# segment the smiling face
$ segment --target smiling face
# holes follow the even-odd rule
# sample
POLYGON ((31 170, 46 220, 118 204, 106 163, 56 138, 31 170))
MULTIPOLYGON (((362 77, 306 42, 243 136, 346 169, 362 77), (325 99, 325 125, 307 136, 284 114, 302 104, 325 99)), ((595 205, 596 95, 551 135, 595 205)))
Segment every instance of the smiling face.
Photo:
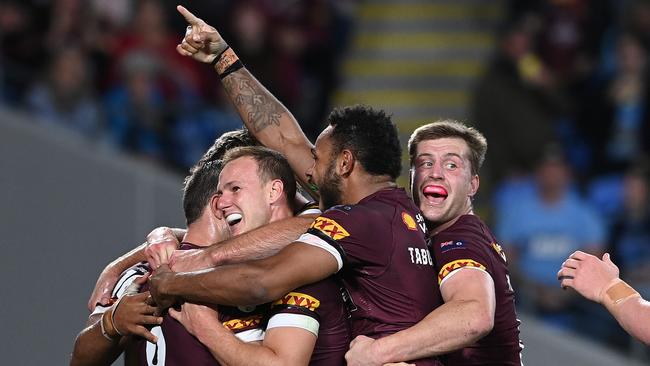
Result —
POLYGON ((314 164, 310 170, 305 174, 309 177, 310 183, 317 185, 320 196, 320 207, 322 211, 336 205, 341 204, 342 198, 341 178, 336 172, 336 157, 332 155, 333 145, 331 136, 332 128, 330 125, 320 134, 312 150, 312 154, 314 159, 314 164))
POLYGON ((263 182, 258 173, 258 163, 251 157, 245 156, 228 162, 223 168, 219 176, 218 193, 220 194, 218 206, 223 212, 224 216, 230 227, 230 231, 233 236, 243 233, 268 223, 271 218, 270 196, 271 182, 263 182))
POLYGON ((472 175, 469 157, 469 147, 463 139, 454 137, 446 137, 418 142, 412 168, 413 190, 413 197, 425 217, 433 226, 434 230, 448 227, 460 216, 471 212, 471 197, 476 193, 479 183, 478 175, 472 175))

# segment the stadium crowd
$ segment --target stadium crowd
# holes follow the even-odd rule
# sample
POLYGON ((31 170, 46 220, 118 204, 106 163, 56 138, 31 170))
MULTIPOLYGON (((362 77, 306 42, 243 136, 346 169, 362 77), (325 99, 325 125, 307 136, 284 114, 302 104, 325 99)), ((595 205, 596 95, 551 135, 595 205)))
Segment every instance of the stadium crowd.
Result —
MULTIPOLYGON (((531 312, 548 323, 576 331, 622 349, 629 347, 629 338, 603 309, 560 287, 555 276, 563 261, 576 249, 596 254, 609 252, 621 271, 621 276, 646 298, 650 297, 650 205, 649 176, 650 127, 648 58, 650 47, 650 1, 581 0, 563 1, 508 1, 508 14, 500 31, 495 56, 478 85, 468 118, 490 142, 477 205, 485 212, 507 254, 519 311, 531 312)), ((184 171, 196 162, 219 134, 240 127, 242 122, 208 69, 175 52, 186 24, 173 13, 177 0, 56 1, 5 1, 0 4, 0 104, 33 112, 40 123, 63 125, 101 146, 127 152, 184 171)), ((269 1, 194 0, 190 6, 210 24, 215 24, 254 75, 296 116, 312 141, 321 129, 337 79, 337 68, 352 26, 351 0, 269 1)))
MULTIPOLYGON (((98 1, 59 0, 55 1, 3 1, 0 5, 0 104, 28 110, 35 114, 40 122, 65 126, 102 146, 125 151, 185 172, 213 142, 215 136, 240 126, 241 122, 231 108, 222 91, 211 80, 209 70, 178 55, 175 49, 185 24, 177 18, 174 9, 178 1, 140 0, 98 1)), ((263 83, 305 123, 308 136, 315 137, 328 104, 328 98, 336 83, 337 64, 348 37, 353 0, 269 1, 200 0, 191 2, 191 7, 213 24, 219 24, 225 37, 236 46, 246 63, 263 83)))

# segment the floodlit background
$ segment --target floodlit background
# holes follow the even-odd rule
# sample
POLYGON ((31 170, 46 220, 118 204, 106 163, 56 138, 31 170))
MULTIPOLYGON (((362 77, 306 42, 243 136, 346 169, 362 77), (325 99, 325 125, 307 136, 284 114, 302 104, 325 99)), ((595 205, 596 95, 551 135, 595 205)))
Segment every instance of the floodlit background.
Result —
POLYGON ((405 141, 416 126, 439 119, 457 118, 479 128, 489 140, 487 160, 481 174, 481 190, 475 202, 478 213, 490 224, 508 255, 522 321, 525 364, 613 365, 648 362, 647 348, 631 340, 603 309, 559 288, 555 275, 563 260, 577 248, 594 253, 611 252, 624 278, 646 297, 650 297, 650 226, 647 155, 650 148, 650 94, 647 62, 650 43, 650 0, 578 0, 496 1, 480 0, 265 0, 249 1, 217 0, 110 0, 7 0, 0 2, 0 163, 1 297, 0 304, 2 364, 58 365, 67 363, 76 333, 83 328, 87 313, 85 305, 99 270, 112 259, 138 244, 157 225, 184 226, 179 194, 183 175, 220 133, 242 126, 212 69, 175 53, 186 25, 174 7, 179 2, 218 29, 250 70, 292 111, 312 140, 321 131, 326 114, 335 106, 364 103, 390 111, 405 141))

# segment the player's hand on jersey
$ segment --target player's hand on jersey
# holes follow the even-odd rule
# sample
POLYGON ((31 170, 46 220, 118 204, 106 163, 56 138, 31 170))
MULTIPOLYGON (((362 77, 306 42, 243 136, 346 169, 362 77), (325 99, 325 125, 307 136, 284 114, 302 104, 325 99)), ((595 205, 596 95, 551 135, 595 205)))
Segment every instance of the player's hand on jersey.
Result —
POLYGON ((201 338, 203 335, 213 333, 224 327, 218 322, 218 312, 214 309, 207 306, 189 303, 183 303, 180 311, 170 308, 169 313, 172 317, 178 321, 185 327, 188 332, 198 338, 201 338))
POLYGON ((189 25, 188 26, 184 37, 180 44, 176 47, 177 51, 182 55, 191 57, 198 61, 205 63, 210 63, 229 46, 223 39, 217 30, 213 27, 209 25, 182 6, 177 7, 178 12, 183 16, 189 25))
POLYGON ((147 292, 128 295, 124 295, 114 312, 114 327, 123 335, 136 335, 144 338, 153 343, 157 343, 157 337, 151 333, 147 327, 161 324, 164 318, 154 315, 156 307, 152 306, 147 303, 147 298, 151 295, 147 292))
POLYGON ((168 294, 167 289, 169 282, 175 275, 171 270, 167 264, 164 264, 154 271, 149 280, 149 290, 151 294, 153 302, 157 308, 156 315, 160 315, 167 309, 177 303, 179 299, 175 296, 168 294))
POLYGON ((571 287, 588 299, 597 302, 602 303, 603 297, 603 292, 613 281, 619 277, 619 268, 612 262, 608 253, 603 254, 602 260, 592 255, 580 251, 576 251, 564 262, 560 270, 557 274, 563 288, 571 287))
POLYGON ((182 272, 195 271, 214 267, 211 259, 209 253, 202 249, 193 249, 189 250, 177 250, 172 253, 170 260, 170 267, 175 272, 182 272))
POLYGON ((374 339, 362 335, 356 337, 350 344, 350 348, 345 355, 345 358, 348 366, 380 366, 384 363, 379 360, 374 339))
POLYGON ((144 251, 147 261, 153 270, 157 269, 161 264, 169 264, 172 253, 178 248, 179 242, 177 239, 173 230, 167 227, 158 227, 147 235, 147 245, 144 251))
POLYGON ((109 306, 111 303, 112 292, 116 284, 121 273, 116 270, 113 266, 109 265, 100 273, 87 305, 88 308, 92 313, 97 305, 109 306))

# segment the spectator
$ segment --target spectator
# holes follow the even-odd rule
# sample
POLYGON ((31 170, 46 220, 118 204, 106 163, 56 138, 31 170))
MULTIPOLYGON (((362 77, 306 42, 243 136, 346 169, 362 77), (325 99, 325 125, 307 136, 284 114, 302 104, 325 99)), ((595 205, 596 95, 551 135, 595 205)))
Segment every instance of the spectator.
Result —
POLYGON ((575 318, 570 312, 576 298, 571 294, 558 288, 556 274, 564 259, 576 250, 588 250, 593 253, 602 252, 605 238, 603 226, 597 216, 571 189, 570 169, 565 162, 564 158, 557 148, 551 147, 546 150, 536 171, 535 188, 532 194, 525 194, 519 197, 508 207, 499 207, 498 210, 506 210, 498 215, 501 219, 497 224, 498 235, 508 249, 510 267, 516 289, 521 297, 523 308, 535 313, 552 323, 572 326, 575 318))
POLYGON ((46 80, 42 83, 37 84, 31 91, 28 98, 28 106, 43 122, 56 124, 68 127, 89 138, 97 138, 102 131, 102 125, 100 107, 93 95, 91 87, 91 78, 85 53, 79 47, 71 46, 58 51, 53 57, 46 80))

